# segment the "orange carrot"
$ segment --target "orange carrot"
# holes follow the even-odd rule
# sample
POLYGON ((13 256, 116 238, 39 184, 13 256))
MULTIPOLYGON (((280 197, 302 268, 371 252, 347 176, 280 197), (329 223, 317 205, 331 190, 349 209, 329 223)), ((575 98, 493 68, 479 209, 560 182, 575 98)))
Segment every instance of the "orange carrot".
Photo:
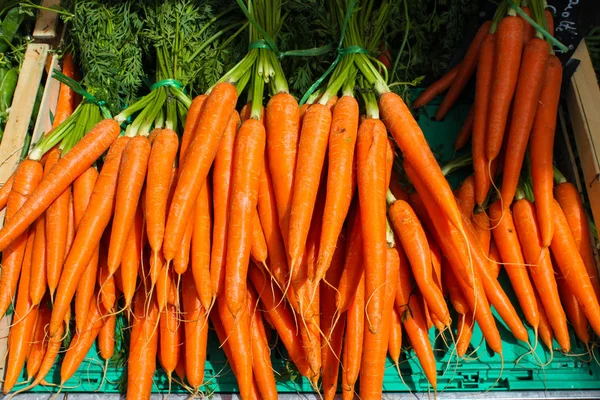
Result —
POLYGON ((361 125, 358 133, 357 150, 357 177, 362 229, 362 237, 364 256, 365 279, 366 315, 367 326, 372 335, 378 332, 383 316, 385 292, 384 285, 386 281, 385 271, 380 267, 385 264, 386 250, 386 243, 385 164, 385 150, 387 146, 387 136, 385 127, 381 121, 376 119, 366 119, 361 125))
MULTIPOLYGON (((247 271, 252 242, 252 216, 257 206, 260 175, 260 165, 263 161, 265 148, 265 132, 263 124, 256 120, 250 118, 241 127, 236 138, 233 157, 232 190, 232 197, 229 206, 229 216, 232 223, 228 225, 225 277, 225 285, 227 289, 224 294, 227 307, 235 319, 245 301, 247 271)), ((251 385, 249 381, 245 389, 250 390, 251 385)))
POLYGON ((288 267, 287 262, 287 256, 279 223, 279 218, 275 193, 271 174, 269 169, 268 158, 265 153, 265 158, 261 170, 259 186, 258 203, 258 210, 260 222, 266 241, 269 258, 269 268, 275 279, 281 288, 286 288, 288 267))
POLYGON ((208 179, 200 192, 196 205, 191 248, 191 268, 196 290, 201 303, 205 310, 210 309, 213 300, 213 296, 211 290, 210 264, 211 238, 211 222, 212 196, 208 179))
POLYGON ((32 266, 32 257, 34 241, 34 235, 32 231, 28 236, 19 282, 19 289, 15 306, 13 324, 10 330, 8 340, 8 358, 6 364, 6 373, 5 373, 3 390, 5 394, 12 390, 23 368, 26 358, 30 351, 35 325, 38 315, 39 306, 34 306, 29 295, 29 289, 32 266))
MULTIPOLYGON (((173 259, 173 269, 176 273, 180 275, 184 273, 187 269, 189 264, 191 244, 194 227, 196 211, 196 204, 190 217, 186 222, 186 227, 182 242, 180 246, 177 250, 173 259)), ((208 179, 203 187, 204 188, 208 183, 208 179)))
POLYGON ((129 307, 133 299, 137 283, 138 272, 141 260, 141 255, 145 241, 143 226, 145 221, 144 220, 141 204, 139 204, 134 219, 134 224, 128 235, 125 249, 123 253, 120 269, 120 275, 116 275, 115 278, 120 277, 123 285, 122 290, 125 301, 125 308, 129 307))
POLYGON ((445 282, 448 289, 449 295, 450 300, 454 308, 459 314, 464 315, 469 312, 469 307, 467 301, 463 295, 462 290, 452 269, 450 265, 446 265, 442 270, 443 277, 445 282))
POLYGON ((234 86, 228 83, 219 83, 212 90, 205 104, 196 126, 194 136, 185 155, 185 160, 180 169, 180 175, 168 214, 163 245, 163 252, 167 262, 171 261, 182 242, 186 227, 186 223, 193 211, 193 207, 201 188, 205 181, 218 149, 220 141, 223 135, 233 111, 237 100, 237 92, 234 86))
POLYGON ((457 330, 457 334, 456 351, 458 356, 462 357, 465 355, 470 343, 472 337, 474 322, 473 315, 472 313, 468 313, 461 316, 461 317, 458 321, 457 330))
POLYGON ((475 36, 471 42, 463 59, 460 64, 457 74, 452 83, 445 97, 436 114, 436 120, 442 120, 449 110, 455 103, 477 67, 477 63, 481 44, 491 27, 493 21, 485 21, 479 28, 475 36))
POLYGON ((114 355, 115 337, 116 319, 116 315, 113 314, 106 317, 98 335, 98 346, 100 353, 100 357, 106 361, 107 361, 114 355))
POLYGON ((0 209, 4 209, 7 205, 8 200, 10 192, 11 192, 14 179, 15 173, 13 172, 6 182, 4 182, 0 188, 0 209))
MULTIPOLYGON (((61 83, 60 86, 56 108, 52 125, 53 129, 59 126, 63 122, 72 114, 75 107, 75 94, 72 88, 65 83, 61 83)), ((76 68, 72 53, 66 53, 62 60, 62 73, 68 77, 75 78, 76 74, 76 68)))
MULTIPOLYGON (((513 207, 514 218, 516 229, 526 262, 531 265, 528 269, 537 291, 539 301, 543 306, 543 310, 540 310, 540 319, 542 312, 549 322, 560 346, 566 352, 570 352, 570 342, 565 313, 562 307, 549 252, 541 246, 542 240, 541 233, 536 216, 536 207, 526 199, 521 199, 516 202, 513 207)), ((512 266, 506 266, 507 271, 512 266)))
MULTIPOLYGON (((72 339, 69 347, 65 354, 60 372, 61 385, 64 385, 75 373, 81 364, 99 333, 104 321, 101 315, 100 306, 96 301, 97 296, 95 295, 93 300, 90 305, 90 310, 88 314, 88 320, 83 331, 74 335, 72 339)), ((130 352, 130 360, 131 358, 133 352, 130 352)))
MULTIPOLYGON (((235 365, 237 382, 240 389, 240 397, 249 399, 253 384, 252 357, 247 356, 252 354, 250 331, 250 320, 246 305, 247 295, 242 299, 237 316, 230 312, 226 303, 226 297, 222 295, 217 297, 219 315, 227 336, 227 340, 232 349, 236 350, 232 352, 233 362, 235 365)), ((247 121, 259 122, 251 119, 247 121)), ((247 293, 246 288, 243 292, 247 293)))
POLYGON ((509 277, 527 321, 536 330, 539 324, 539 315, 533 289, 523 255, 522 250, 516 230, 512 213, 509 208, 502 209, 501 202, 498 200, 491 205, 490 212, 490 216, 491 224, 494 225, 493 233, 494 239, 509 277))
POLYGON ((474 177, 475 176, 471 175, 464 180, 456 191, 457 204, 462 214, 465 218, 470 219, 474 209, 475 203, 475 184, 474 177))
POLYGON ((600 284, 592 246, 592 240, 587 216, 583 206, 581 198, 577 189, 574 185, 568 182, 564 182, 555 187, 554 194, 564 213, 577 248, 583 260, 588 274, 595 292, 598 299, 600 299, 600 284))
POLYGON ((184 275, 182 283, 182 296, 184 325, 185 339, 185 371, 189 384, 196 390, 201 386, 204 381, 204 371, 207 347, 206 347, 208 331, 208 316, 200 301, 195 286, 191 270, 188 270, 184 275))
POLYGON ((108 268, 108 263, 105 251, 100 253, 98 264, 98 269, 97 282, 102 291, 100 292, 101 304, 106 310, 112 311, 116 301, 116 287, 114 279, 114 275, 110 275, 108 268))
POLYGON ((422 107, 426 105, 437 96, 449 88, 454 80, 460 68, 460 64, 458 64, 445 73, 441 78, 431 84, 427 89, 422 92, 416 100, 412 103, 412 108, 416 109, 422 107))
POLYGON ((40 306, 37 319, 35 326, 35 330, 32 337, 32 343, 31 348, 27 357, 26 372, 27 370, 27 380, 30 381, 34 379, 40 368, 49 342, 46 339, 46 331, 45 331, 50 320, 51 310, 45 306, 40 306))
POLYGON ((354 399, 354 387, 358 378, 360 367, 362 362, 364 329, 364 317, 365 293, 364 274, 361 274, 354 298, 351 300, 347 314, 346 335, 344 343, 342 366, 342 392, 343 398, 354 399))
POLYGON ((431 255, 428 243, 427 238, 419 220, 410 206, 407 202, 401 200, 397 200, 389 207, 388 212, 391 222, 395 231, 410 262, 415 279, 419 288, 427 303, 429 310, 436 315, 443 325, 448 326, 450 322, 450 317, 449 312, 440 289, 436 284, 433 275, 431 255))
MULTIPOLYGON (((552 213, 553 163, 553 156, 554 138, 556 126, 556 118, 562 81, 562 66, 560 60, 552 54, 548 61, 545 77, 538 103, 530 139, 530 146, 531 172, 533 191, 536 202, 536 211, 542 235, 542 245, 549 248, 553 234, 552 213)), ((600 296, 599 291, 596 296, 600 296)))
POLYGON ((489 254, 490 250, 491 234, 490 222, 489 218, 485 213, 482 212, 478 213, 472 214, 471 219, 471 223, 477 236, 479 242, 483 250, 484 254, 489 254))
POLYGON ((331 263, 335 249, 335 244, 347 215, 353 195, 353 186, 352 182, 354 163, 354 151, 357 138, 359 109, 357 100, 350 96, 342 96, 334 107, 329 137, 328 154, 328 159, 327 193, 323 215, 321 237, 315 278, 318 283, 323 278, 331 263))
POLYGON ((600 307, 584 263, 577 249, 576 244, 570 231, 568 223, 564 214, 558 203, 554 200, 553 207, 555 233, 552 240, 551 249, 562 274, 566 279, 569 286, 572 292, 581 306, 592 328, 596 333, 600 333, 600 307))
MULTIPOLYGON (((307 111, 303 118, 302 129, 298 146, 298 152, 297 167, 294 175, 293 186, 293 195, 290 209, 289 224, 289 233, 287 242, 290 270, 292 277, 296 276, 293 271, 299 267, 299 262, 305 247, 318 192, 326 154, 332 118, 332 114, 327 106, 320 104, 313 104, 307 111)), ((277 178, 273 178, 273 183, 277 183, 277 178)), ((275 160, 270 159, 271 163, 275 160)), ((285 228, 284 237, 285 242, 285 228)))
POLYGON ((31 272, 29 293, 33 305, 39 305, 46 291, 47 283, 47 278, 46 271, 47 267, 46 262, 46 248, 45 225, 45 216, 43 213, 36 221, 34 225, 30 230, 35 233, 32 258, 32 268, 31 272))
POLYGON ((265 237, 260 221, 258 210, 252 213, 252 229, 251 236, 252 234, 251 256, 255 262, 260 263, 266 263, 268 255, 268 251, 265 237))
POLYGON ((474 106, 472 106, 469 111, 465 120, 455 140, 454 145, 454 150, 457 151, 463 149, 469 141, 472 135, 473 128, 474 114, 474 106))
POLYGON ((146 399, 150 397, 156 365, 156 359, 158 344, 158 333, 155 328, 160 317, 157 305, 154 299, 150 299, 150 305, 146 311, 143 291, 139 291, 134 302, 134 311, 136 318, 132 326, 130 344, 129 348, 128 369, 127 399, 146 399))
POLYGON ((201 94, 193 99, 187 113, 186 121, 181 140, 181 145, 179 157, 179 164, 181 167, 184 163, 186 154, 189 147, 196 134, 198 124, 200 117, 203 112, 205 103, 208 96, 204 94, 201 94))
MULTIPOLYGON (((536 29, 520 15, 518 15, 518 17, 521 21, 523 26, 523 46, 526 46, 527 43, 535 37, 536 29)), ((521 9, 530 17, 532 17, 531 11, 529 7, 525 6, 521 7, 521 9)))
MULTIPOLYGON (((93 255, 83 274, 77 287, 75 308, 76 326, 77 331, 83 330, 85 326, 96 282, 99 251, 97 246, 93 255)), ((73 185, 73 209, 75 226, 79 225, 87 207, 96 182, 98 177, 98 173, 96 169, 91 167, 86 172, 76 179, 73 185)))
POLYGON ((418 296, 412 295, 412 277, 410 271, 410 266, 403 250, 399 247, 397 251, 399 258, 399 273, 397 283, 398 286, 395 298, 395 306, 399 313, 404 326, 427 378, 432 386, 436 388, 435 360, 424 317, 424 314, 418 296))
POLYGON ((475 98, 473 108, 474 112, 473 121, 472 146, 473 162, 475 180, 476 200, 477 204, 481 206, 485 200, 491 184, 491 179, 489 169, 489 162, 486 153, 490 98, 492 95, 492 91, 494 75, 494 70, 496 63, 496 33, 489 33, 483 41, 481 45, 477 70, 476 81, 475 98))
POLYGON ((361 276, 363 276, 364 270, 362 235, 362 227, 359 207, 359 203, 356 201, 350 211, 349 220, 349 236, 345 259, 344 267, 336 295, 336 305, 339 313, 346 311, 350 306, 360 283, 361 276))
POLYGON ((489 102, 486 141, 486 156, 489 161, 493 160, 497 157, 502 145, 509 108, 514 95, 520 68, 523 45, 522 39, 523 35, 523 25, 520 19, 515 16, 508 15, 501 20, 496 31, 496 54, 501 55, 495 59, 494 75, 489 102))
POLYGON ((330 267, 325 275, 324 280, 320 285, 320 310, 321 314, 320 325, 323 335, 321 339, 322 379, 322 384, 323 394, 325 399, 334 399, 337 387, 345 321, 346 314, 342 314, 339 321, 336 321, 336 307, 335 303, 336 291, 334 288, 338 286, 344 263, 344 258, 346 250, 346 241, 343 235, 338 238, 334 254, 331 261, 330 267))
POLYGON ((402 339, 402 324, 398 310, 394 306, 392 313, 392 319, 390 327, 389 337, 388 342, 388 352, 393 363, 398 367, 400 362, 402 339))
POLYGON ((258 387, 262 399, 277 399, 278 397, 275 378, 271 361, 269 345, 265 331, 261 314, 256 308, 258 305, 258 299, 257 295, 252 288, 248 288, 248 294, 247 307, 250 318, 250 326, 249 326, 251 338, 253 372, 255 383, 258 387))
POLYGON ((161 312, 159 321, 160 327, 159 341, 160 353, 160 362, 170 380, 172 375, 172 374, 176 367, 180 356, 180 350, 182 342, 182 331, 179 329, 180 323, 177 319, 177 312, 175 306, 169 305, 161 312))
MULTIPOLYGON (((287 247, 288 239, 290 213, 292 208, 292 197, 296 167, 300 129, 300 111, 297 102, 293 96, 287 93, 279 93, 271 97, 267 105, 265 122, 267 139, 268 168, 271 174, 279 218, 279 224, 283 237, 284 242, 287 247)), ((303 106, 304 111, 309 108, 303 106)))
POLYGON ((147 137, 141 136, 137 136, 132 138, 124 149, 119 170, 119 175, 115 200, 115 207, 107 261, 109 274, 113 276, 116 270, 120 265, 123 253, 129 233, 133 225, 142 187, 144 183, 146 176, 151 147, 147 137))
POLYGON ((493 239, 490 244, 490 249, 488 259, 489 257, 488 263, 488 267, 490 274, 494 279, 498 278, 502 261, 501 262, 501 257, 498 249, 493 239))
POLYGON ((117 122, 111 119, 107 119, 100 122, 75 145, 65 156, 61 158, 47 175, 43 179, 17 213, 4 226, 0 231, 0 251, 3 250, 21 234, 68 188, 74 180, 92 165, 106 150, 115 140, 120 131, 120 127, 117 122))
POLYGON ((363 344, 363 354, 361 359, 360 378, 360 398, 365 399, 382 399, 383 378, 384 378, 386 355, 388 347, 389 333, 394 305, 397 293, 399 276, 399 266, 400 262, 396 249, 391 248, 387 249, 386 260, 386 276, 383 314, 381 318, 381 326, 377 333, 365 332, 363 344))
MULTIPOLYGON (((146 211, 146 229, 150 246, 153 251, 157 252, 161 249, 164 236, 166 218, 167 214, 167 201, 172 179, 173 164, 176 158, 179 145, 179 141, 175 132, 170 129, 161 129, 152 143, 147 168, 145 205, 146 211)), ((190 114, 194 105, 193 101, 188 114, 188 118, 192 118, 190 114)))
POLYGON ((545 80, 546 72, 550 51, 550 45, 544 39, 535 38, 527 43, 524 50, 517 84, 514 99, 516 105, 513 109, 507 143, 507 151, 505 155, 504 168, 501 192, 504 205, 512 204, 517 188, 524 159, 540 96, 545 80))
POLYGON ((213 297, 220 293, 224 283, 225 271, 225 263, 227 244, 227 233, 229 217, 228 211, 231 193, 231 180, 233 164, 233 153, 235 141, 240 122, 239 114, 235 110, 229 121, 218 149, 214 162, 212 176, 214 217, 212 235, 212 245, 210 259, 210 271, 211 275, 210 279, 212 295, 213 297))
POLYGON ((427 189, 432 193, 436 193, 435 199, 442 211, 448 218, 453 226, 460 230, 462 226, 461 215, 449 185, 444 177, 438 164, 420 128, 401 98, 395 93, 389 92, 383 94, 378 100, 383 122, 390 131, 401 150, 406 160, 415 168, 427 189))
POLYGON ((557 271, 558 275, 556 279, 562 303, 569 321, 573 327, 573 329, 578 337, 587 347, 590 341, 589 326, 588 321, 581 307, 571 289, 566 279, 557 271))

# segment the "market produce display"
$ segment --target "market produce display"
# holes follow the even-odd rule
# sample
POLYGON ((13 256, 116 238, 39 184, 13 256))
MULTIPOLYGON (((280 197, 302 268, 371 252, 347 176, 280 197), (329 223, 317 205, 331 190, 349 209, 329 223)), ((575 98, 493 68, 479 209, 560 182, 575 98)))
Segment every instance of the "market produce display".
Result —
POLYGON ((571 330, 590 352, 600 334, 600 291, 591 225, 578 191, 552 163, 563 66, 553 52, 553 17, 543 0, 501 1, 492 20, 481 23, 461 61, 411 101, 407 88, 422 79, 394 82, 399 70, 414 68, 414 60, 404 64, 408 24, 397 24, 398 15, 424 14, 421 8, 409 11, 409 1, 334 0, 307 5, 273 0, 178 0, 166 2, 80 0, 56 9, 69 25, 69 48, 62 58, 62 72, 52 73, 61 85, 52 127, 32 148, 0 190, 0 208, 6 212, 1 234, 0 315, 11 315, 3 393, 22 393, 44 385, 53 391, 66 390, 70 379, 82 371, 90 349, 97 348, 105 376, 109 366, 122 372, 120 384, 128 399, 150 398, 157 370, 165 372, 169 390, 184 391, 195 397, 212 395, 205 362, 219 346, 225 354, 242 399, 276 399, 281 380, 303 379, 323 398, 382 399, 388 356, 400 375, 408 347, 433 392, 438 391, 438 351, 468 363, 475 352, 474 332, 480 330, 487 349, 503 361, 507 340, 533 355, 540 344, 569 356, 576 347, 571 330), (471 149, 442 166, 416 120, 416 111, 443 95, 434 119, 444 120, 474 81, 474 101, 454 145, 457 152, 471 144, 471 149), (287 371, 275 371, 271 354, 282 350, 287 371), (447 177, 458 170, 467 177, 453 190, 447 177), (393 33, 405 37, 400 48, 386 45, 393 33), (210 344, 215 332, 220 345, 210 344), (431 340, 433 330, 443 340, 431 340))

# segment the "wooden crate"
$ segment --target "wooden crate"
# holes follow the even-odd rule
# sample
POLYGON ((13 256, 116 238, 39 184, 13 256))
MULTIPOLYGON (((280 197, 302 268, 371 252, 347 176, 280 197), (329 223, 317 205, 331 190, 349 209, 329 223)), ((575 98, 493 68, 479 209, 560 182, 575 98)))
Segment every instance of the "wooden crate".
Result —
POLYGON ((578 155, 577 167, 580 167, 583 174, 580 191, 587 191, 587 196, 596 225, 600 225, 600 90, 597 79, 585 41, 581 41, 573 56, 581 62, 572 77, 566 92, 568 115, 576 145, 576 151, 578 155))

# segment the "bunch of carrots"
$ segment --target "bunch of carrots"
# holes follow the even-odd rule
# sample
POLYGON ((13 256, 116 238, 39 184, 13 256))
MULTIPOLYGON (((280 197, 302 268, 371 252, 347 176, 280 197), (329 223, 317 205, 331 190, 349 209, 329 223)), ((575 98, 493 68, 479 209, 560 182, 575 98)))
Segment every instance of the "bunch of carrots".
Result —
MULTIPOLYGON (((290 94, 275 42, 283 21, 280 0, 237 1, 249 21, 249 52, 206 93, 191 100, 181 133, 168 128, 121 130, 122 117, 107 118, 90 127, 80 140, 51 131, 0 190, 0 207, 7 214, 0 235, 3 266, 0 278, 0 314, 4 315, 16 295, 3 392, 12 391, 25 366, 28 375, 23 392, 45 381, 71 328, 75 330, 60 367, 61 388, 75 374, 95 340, 106 363, 114 354, 117 315, 124 314, 130 329, 127 399, 149 398, 158 361, 168 377, 196 396, 207 382, 204 373, 209 328, 215 329, 244 399, 276 399, 278 395, 270 354, 270 331, 275 331, 296 369, 328 400, 340 389, 344 398, 380 399, 387 356, 398 368, 405 333, 432 388, 437 389, 436 361, 429 331, 432 326, 455 337, 455 353, 465 358, 475 323, 480 327, 489 348, 502 357, 502 342, 492 306, 516 339, 533 349, 539 336, 551 351, 554 337, 565 354, 571 350, 567 319, 583 343, 591 343, 588 324, 600 335, 600 290, 585 211, 577 191, 552 165, 552 144, 560 84, 560 62, 550 54, 550 45, 502 3, 493 22, 484 23, 461 64, 421 96, 414 106, 422 105, 446 88, 450 89, 437 115, 442 119, 476 70, 477 87, 472 123, 474 173, 453 192, 447 181, 422 132, 403 100, 389 89, 385 70, 371 54, 377 53, 389 15, 390 1, 337 0, 330 3, 332 19, 340 34, 337 57, 329 70, 299 102, 290 94), (506 152, 501 192, 494 189, 505 128, 511 152, 506 152), (503 265, 520 304, 513 305, 497 279, 503 265), (530 152, 531 176, 520 176, 528 140, 535 141, 530 152), (247 90, 248 100, 238 113, 239 96, 247 90), (495 54, 511 53, 497 62, 495 54), (535 330, 531 340, 526 324, 535 330)), ((63 78, 54 124, 58 126, 77 108, 71 82, 63 78)), ((544 5, 531 1, 531 17, 546 27, 544 5)), ((73 79, 75 67, 68 56, 63 64, 63 74, 73 79)), ((143 108, 127 112, 154 121, 143 108)))
MULTIPOLYGON (((566 320, 572 324, 579 339, 589 348, 590 340, 588 325, 598 334, 600 288, 587 217, 577 190, 553 165, 553 153, 558 105, 562 80, 562 65, 552 49, 553 39, 553 18, 545 2, 532 0, 519 4, 500 4, 493 20, 481 25, 461 62, 423 92, 414 103, 414 108, 422 107, 438 94, 448 91, 436 113, 436 119, 441 120, 456 102, 471 77, 475 75, 475 101, 454 145, 458 151, 471 140, 474 175, 463 182, 456 194, 465 218, 470 222, 481 249, 482 267, 489 266, 492 278, 497 278, 499 265, 504 265, 526 320, 551 351, 554 337, 563 352, 569 352, 571 347, 566 320)), ((518 340, 527 340, 521 323, 512 325, 505 321, 518 340)), ((458 351, 465 325, 461 320, 459 324, 458 351)), ((450 292, 452 303, 461 315, 456 301, 450 292)), ((504 319, 500 309, 490 300, 504 319)))

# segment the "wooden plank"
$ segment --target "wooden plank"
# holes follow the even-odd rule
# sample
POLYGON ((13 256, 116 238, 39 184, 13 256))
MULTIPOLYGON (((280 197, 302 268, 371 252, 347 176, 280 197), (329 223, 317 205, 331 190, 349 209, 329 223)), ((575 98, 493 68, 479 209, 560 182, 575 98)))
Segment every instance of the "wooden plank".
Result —
POLYGON ((50 67, 48 69, 48 76, 45 87, 34 129, 32 135, 32 139, 31 143, 35 143, 46 133, 52 128, 51 115, 55 110, 60 89, 60 82, 50 77, 54 69, 61 69, 57 55, 53 54, 51 57, 50 67))
MULTIPOLYGON (((5 128, 5 132, 0 147, 0 183, 6 182, 18 164, 19 158, 26 133, 30 122, 37 91, 40 84, 49 48, 48 44, 29 44, 26 51, 10 110, 9 117, 5 128)), ((8 329, 12 319, 9 315, 0 320, 0 376, 4 377, 4 363, 6 359, 8 329)), ((4 221, 4 211, 0 211, 0 221, 4 221)))
MULTIPOLYGON (((9 117, 5 129, 4 136, 0 145, 0 182, 5 182, 10 176, 17 165, 24 140, 31 118, 37 91, 40 84, 49 48, 48 44, 29 44, 27 48, 15 91, 14 97, 11 105, 9 117)), ((0 219, 3 219, 3 214, 1 214, 0 219)))
MULTIPOLYGON (((57 38, 58 32, 59 18, 56 12, 40 9, 37 17, 32 36, 36 39, 41 40, 49 40, 57 38)), ((60 0, 43 0, 41 6, 43 7, 50 8, 54 6, 58 6, 60 4, 60 0)))
POLYGON ((567 102, 570 118, 584 179, 584 185, 587 191, 593 217, 597 225, 600 225, 600 112, 600 90, 598 83, 585 42, 583 40, 572 56, 582 61, 571 79, 571 84, 567 89, 567 102))

